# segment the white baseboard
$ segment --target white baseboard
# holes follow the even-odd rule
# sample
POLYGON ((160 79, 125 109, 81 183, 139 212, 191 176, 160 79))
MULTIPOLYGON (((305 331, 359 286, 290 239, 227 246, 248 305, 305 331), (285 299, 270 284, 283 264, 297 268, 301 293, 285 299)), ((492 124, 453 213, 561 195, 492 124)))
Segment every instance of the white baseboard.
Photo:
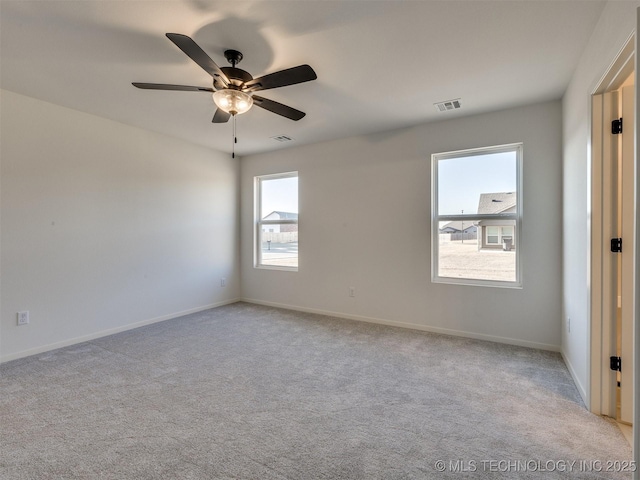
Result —
POLYGON ((580 395, 588 410, 590 410, 590 402, 585 388, 581 383, 579 378, 575 372, 575 370, 565 354, 561 350, 561 355, 577 388, 580 395))
MULTIPOLYGON (((0 357, 0 363, 6 362, 84 342, 110 335, 194 313, 241 301, 256 304, 304 312, 313 313, 352 320, 398 327, 454 336, 526 347, 557 352, 561 351, 560 346, 503 337, 449 329, 405 322, 399 322, 391 320, 350 314, 279 303, 246 298, 235 298, 232 299, 133 323, 111 329, 104 330, 94 333, 18 352, 0 357)), ((564 356, 563 357, 583 399, 586 403, 586 393, 575 374, 570 364, 564 356)))
POLYGON ((219 302, 186 310, 165 315, 110 329, 104 330, 90 334, 30 349, 25 350, 0 357, 0 363, 4 363, 9 361, 34 355, 80 343, 148 325, 164 321, 173 319, 190 314, 233 303, 240 301, 237 297, 233 299, 219 302))
POLYGON ((417 324, 363 316, 323 310, 285 304, 270 302, 247 298, 241 298, 240 301, 256 304, 304 312, 313 313, 334 317, 371 323, 418 330, 447 335, 513 345, 556 352, 560 352, 561 348, 559 345, 553 345, 510 338, 476 333, 417 324))

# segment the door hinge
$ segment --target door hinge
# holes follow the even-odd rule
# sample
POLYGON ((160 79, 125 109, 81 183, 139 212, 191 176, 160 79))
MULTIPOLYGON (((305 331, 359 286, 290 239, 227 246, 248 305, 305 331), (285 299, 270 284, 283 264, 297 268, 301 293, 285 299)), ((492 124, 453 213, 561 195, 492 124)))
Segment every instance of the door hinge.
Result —
POLYGON ((622 238, 612 238, 611 241, 611 252, 615 253, 619 253, 622 252, 622 238))
POLYGON ((620 118, 612 121, 612 131, 611 129, 612 134, 616 135, 617 134, 621 134, 623 131, 623 120, 624 119, 620 118))
POLYGON ((610 369, 614 371, 620 371, 621 373, 621 357, 615 356, 611 356, 610 359, 610 369))

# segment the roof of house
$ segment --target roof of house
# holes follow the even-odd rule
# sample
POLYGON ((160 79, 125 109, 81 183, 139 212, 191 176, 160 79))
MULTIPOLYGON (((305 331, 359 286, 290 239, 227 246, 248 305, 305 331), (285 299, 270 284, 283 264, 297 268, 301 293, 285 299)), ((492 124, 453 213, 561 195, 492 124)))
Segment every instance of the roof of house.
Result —
POLYGON ((467 230, 471 227, 475 226, 473 222, 469 220, 465 222, 461 221, 452 221, 447 223, 440 228, 441 231, 447 228, 451 228, 456 230, 458 231, 462 231, 464 225, 464 229, 467 230))
POLYGON ((495 193, 484 193, 480 195, 479 204, 477 214, 494 214, 503 212, 515 206, 517 199, 517 194, 514 192, 499 192, 495 193))
POLYGON ((275 214, 277 215, 277 219, 288 220, 297 220, 298 218, 298 213, 288 212, 278 211, 274 211, 262 218, 265 219, 271 219, 268 217, 270 217, 275 214))

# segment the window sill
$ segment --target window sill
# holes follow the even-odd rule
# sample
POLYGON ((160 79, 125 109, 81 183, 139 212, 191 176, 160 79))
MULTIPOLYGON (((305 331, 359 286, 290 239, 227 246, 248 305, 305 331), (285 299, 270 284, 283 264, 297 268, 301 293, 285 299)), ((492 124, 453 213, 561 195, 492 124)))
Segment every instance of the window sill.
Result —
POLYGON ((298 272, 299 268, 297 267, 278 266, 276 265, 254 265, 254 269, 267 270, 287 271, 292 272, 298 272))
POLYGON ((441 277, 432 277, 432 283, 449 284, 454 285, 487 287, 511 289, 523 289, 522 282, 514 281, 515 282, 473 279, 463 278, 441 277))

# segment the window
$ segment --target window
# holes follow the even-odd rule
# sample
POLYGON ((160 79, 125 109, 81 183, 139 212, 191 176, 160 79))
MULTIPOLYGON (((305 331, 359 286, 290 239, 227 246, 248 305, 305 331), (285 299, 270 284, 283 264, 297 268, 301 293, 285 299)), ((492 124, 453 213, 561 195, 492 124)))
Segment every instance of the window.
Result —
POLYGON ((507 241, 513 241, 513 233, 514 229, 512 226, 506 227, 487 226, 486 230, 487 234, 486 241, 487 244, 501 244, 507 241))
POLYGON ((260 268, 266 268, 297 271, 298 267, 298 176, 297 171, 279 174, 255 177, 255 191, 256 207, 255 211, 256 229, 255 267, 260 268))
POLYGON ((522 143, 432 155, 432 278, 434 282, 513 287, 521 287, 521 264, 520 260, 522 212, 522 143))
POLYGON ((499 242, 499 227, 490 226, 486 228, 487 233, 487 237, 486 242, 489 244, 498 244, 499 242))

